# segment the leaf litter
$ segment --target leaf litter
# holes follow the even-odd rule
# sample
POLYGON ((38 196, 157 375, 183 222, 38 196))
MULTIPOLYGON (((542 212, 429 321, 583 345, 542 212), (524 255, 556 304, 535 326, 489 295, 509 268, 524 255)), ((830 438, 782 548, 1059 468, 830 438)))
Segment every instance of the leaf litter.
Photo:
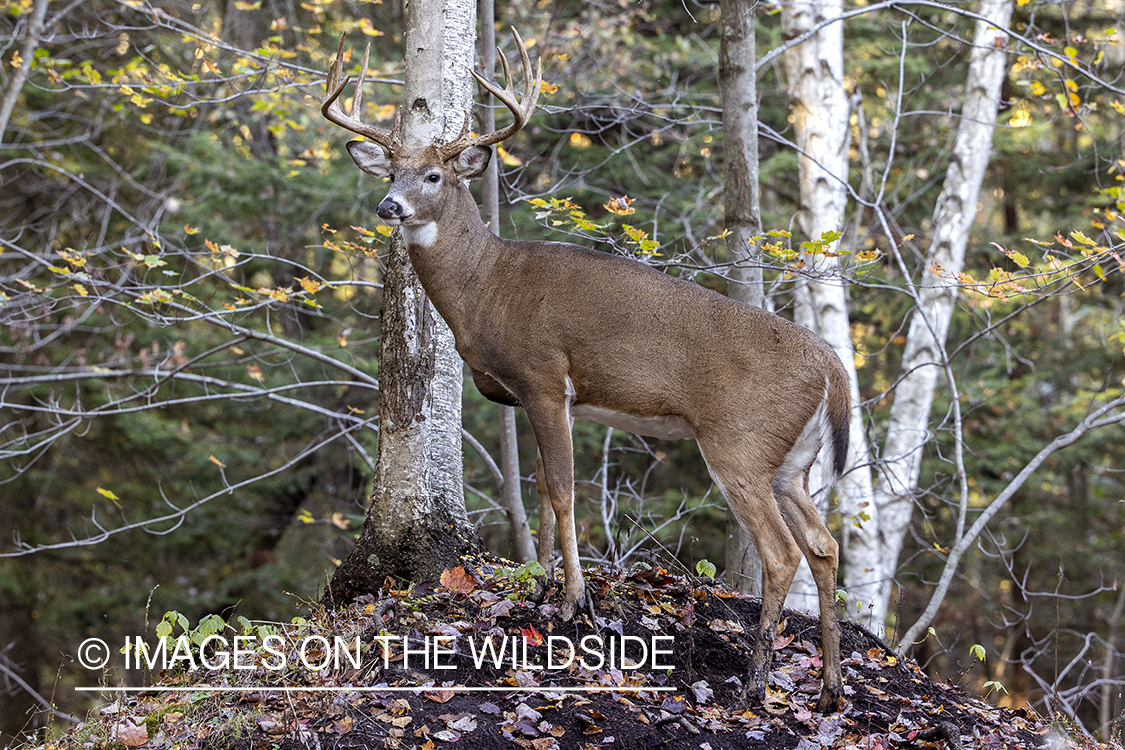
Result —
POLYGON ((673 575, 661 567, 639 565, 625 571, 587 570, 587 593, 595 598, 595 619, 583 614, 570 623, 560 620, 558 590, 540 604, 532 600, 539 587, 510 562, 473 558, 430 584, 394 584, 336 610, 316 605, 301 626, 276 625, 291 646, 310 634, 362 643, 362 661, 314 671, 297 666, 271 672, 264 657, 255 669, 163 673, 155 683, 163 688, 242 687, 242 691, 216 693, 168 692, 135 694, 61 738, 58 747, 100 747, 112 738, 126 745, 189 750, 275 748, 453 748, 465 750, 517 747, 531 750, 659 748, 814 750, 857 748, 1036 748, 1046 745, 1049 725, 1029 710, 997 707, 951 684, 934 682, 913 662, 897 655, 875 636, 853 622, 840 622, 846 694, 835 714, 820 715, 814 709, 822 681, 818 620, 786 609, 777 633, 764 702, 738 707, 761 601, 693 577, 673 575), (638 667, 627 647, 625 664, 613 653, 618 644, 659 644, 662 651, 638 667), (440 658, 424 659, 425 646, 440 643, 440 658), (494 648, 482 659, 482 643, 491 637, 494 648), (324 688, 328 690, 283 691, 277 688, 324 688), (595 646, 580 654, 582 643, 595 646))

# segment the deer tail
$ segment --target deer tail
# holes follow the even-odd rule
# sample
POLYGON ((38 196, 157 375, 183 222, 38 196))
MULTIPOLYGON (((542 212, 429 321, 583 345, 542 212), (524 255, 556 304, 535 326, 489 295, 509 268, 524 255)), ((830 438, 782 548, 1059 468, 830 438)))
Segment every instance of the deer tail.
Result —
POLYGON ((829 435, 832 453, 832 460, 830 466, 830 483, 834 483, 844 472, 848 458, 850 434, 851 406, 851 391, 846 370, 838 363, 830 372, 828 377, 826 398, 829 435))

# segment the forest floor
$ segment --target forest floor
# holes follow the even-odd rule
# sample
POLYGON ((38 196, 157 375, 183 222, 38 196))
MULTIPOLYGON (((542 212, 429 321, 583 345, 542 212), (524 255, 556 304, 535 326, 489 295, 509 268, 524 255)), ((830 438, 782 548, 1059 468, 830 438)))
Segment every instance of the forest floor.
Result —
POLYGON ((389 591, 332 611, 314 604, 308 620, 289 625, 240 622, 247 644, 274 634, 273 649, 241 660, 249 668, 183 671, 163 675, 150 690, 121 699, 56 743, 60 747, 142 746, 152 748, 442 748, 622 748, 758 748, 812 750, 827 748, 999 748, 1080 747, 1028 710, 1000 708, 953 685, 932 682, 917 665, 894 654, 879 639, 852 623, 841 622, 846 695, 835 714, 821 715, 814 710, 821 683, 818 620, 786 610, 776 640, 765 700, 737 709, 760 602, 697 579, 642 565, 623 572, 587 570, 587 590, 594 595, 596 616, 561 621, 556 590, 538 605, 528 599, 535 585, 528 568, 479 562, 445 572, 440 583, 389 591), (309 669, 332 661, 334 636, 351 650, 358 638, 363 651, 357 665, 344 654, 337 668, 309 669))

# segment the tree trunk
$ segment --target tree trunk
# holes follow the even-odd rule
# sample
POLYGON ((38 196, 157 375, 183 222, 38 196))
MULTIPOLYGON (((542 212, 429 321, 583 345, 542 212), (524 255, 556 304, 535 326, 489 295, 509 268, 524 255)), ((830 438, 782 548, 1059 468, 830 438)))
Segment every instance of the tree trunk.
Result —
MULTIPOLYGON (((800 205, 796 223, 798 240, 819 240, 828 231, 842 231, 847 200, 849 115, 848 98, 843 85, 843 23, 828 24, 808 40, 785 51, 784 62, 798 154, 800 205)), ((838 246, 834 241, 820 252, 801 255, 806 267, 796 286, 796 321, 816 332, 833 347, 849 373, 853 405, 850 466, 867 463, 867 450, 861 416, 853 346, 850 335, 847 296, 838 257, 832 257, 838 246)), ((785 40, 799 36, 824 21, 842 15, 843 0, 800 0, 782 5, 782 33, 785 40)), ((851 471, 837 484, 837 493, 846 526, 872 494, 868 471, 851 471)), ((806 562, 802 561, 787 601, 787 606, 811 612, 817 608, 817 590, 806 562)), ((820 488, 821 462, 819 458, 812 471, 810 489, 823 514, 827 511, 827 493, 820 488)))
MULTIPOLYGON (((722 106, 724 190, 724 219, 726 232, 727 263, 732 263, 728 273, 728 297, 748 304, 764 308, 764 288, 759 256, 754 238, 762 232, 759 198, 755 31, 753 6, 746 0, 722 0, 719 81, 722 106)), ((726 556, 727 584, 739 591, 761 595, 762 564, 749 535, 728 507, 726 556)))
POLYGON ((26 29, 22 47, 20 49, 21 62, 12 74, 0 95, 0 143, 3 142, 9 122, 17 100, 34 62, 34 54, 40 43, 44 30, 48 0, 37 0, 28 16, 26 29))
MULTIPOLYGON (((464 502, 460 427, 463 368, 451 333, 427 299, 410 264, 404 245, 396 233, 392 241, 384 287, 380 352, 380 430, 376 471, 370 507, 358 545, 333 577, 328 595, 338 604, 379 588, 388 575, 415 581, 437 579, 441 571, 457 564, 461 554, 476 544, 476 535, 467 517, 464 502)), ((412 0, 407 9, 404 141, 418 145, 456 138, 471 106, 470 67, 474 56, 475 4, 468 0, 412 0)))
MULTIPOLYGON (((917 305, 909 330, 902 362, 903 377, 896 389, 878 473, 878 494, 875 499, 880 523, 877 545, 848 550, 847 584, 850 595, 859 595, 872 606, 871 621, 882 625, 887 613, 898 559, 911 520, 924 446, 933 437, 929 428, 930 410, 939 377, 944 377, 945 343, 957 295, 957 285, 930 272, 931 265, 940 265, 949 277, 961 272, 981 183, 991 156, 993 133, 1002 84, 1007 72, 1005 45, 1008 36, 986 22, 977 22, 962 112, 951 163, 934 211, 932 239, 924 267, 918 270, 917 305)), ((1012 13, 1012 0, 982 0, 980 14, 1007 29, 1012 13)))
MULTIPOLYGON (((498 405, 500 438, 500 467, 503 478, 500 489, 500 503, 508 517, 512 552, 519 562, 527 562, 536 559, 536 552, 522 499, 515 407, 498 405)), ((483 212, 490 230, 499 235, 500 222, 499 207, 499 157, 494 154, 483 176, 482 192, 483 212)), ((494 0, 480 0, 481 33, 481 67, 486 78, 494 75, 496 59, 495 44, 494 0)), ((495 112, 490 92, 482 91, 480 99, 481 132, 495 132, 495 112)))

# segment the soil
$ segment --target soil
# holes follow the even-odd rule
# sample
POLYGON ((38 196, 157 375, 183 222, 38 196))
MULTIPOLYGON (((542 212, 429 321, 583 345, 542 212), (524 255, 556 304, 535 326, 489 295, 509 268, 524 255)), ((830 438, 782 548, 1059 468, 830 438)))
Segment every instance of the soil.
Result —
MULTIPOLYGON (((1044 745, 1048 728, 1030 712, 997 707, 950 684, 938 684, 867 631, 851 622, 840 622, 846 696, 832 715, 814 711, 820 688, 819 621, 787 610, 777 634, 765 700, 743 703, 742 688, 759 613, 759 601, 705 582, 644 565, 622 572, 587 570, 587 588, 594 596, 594 618, 585 613, 566 623, 559 618, 560 591, 553 587, 540 605, 531 600, 538 587, 524 568, 478 563, 444 572, 441 583, 365 596, 346 608, 312 618, 351 644, 357 636, 366 647, 361 665, 328 673, 296 670, 284 680, 287 686, 330 688, 336 692, 289 692, 255 689, 207 697, 216 707, 168 727, 146 745, 203 748, 450 748, 463 750, 520 747, 537 749, 769 748, 773 749, 967 747, 1032 748, 1044 745), (240 711, 248 716, 233 733, 229 716, 240 711), (227 717, 227 724, 203 723, 202 715, 227 717), (628 662, 620 665, 622 643, 628 662)), ((159 701, 142 697, 128 709, 141 720, 178 698, 163 693, 159 701)))

